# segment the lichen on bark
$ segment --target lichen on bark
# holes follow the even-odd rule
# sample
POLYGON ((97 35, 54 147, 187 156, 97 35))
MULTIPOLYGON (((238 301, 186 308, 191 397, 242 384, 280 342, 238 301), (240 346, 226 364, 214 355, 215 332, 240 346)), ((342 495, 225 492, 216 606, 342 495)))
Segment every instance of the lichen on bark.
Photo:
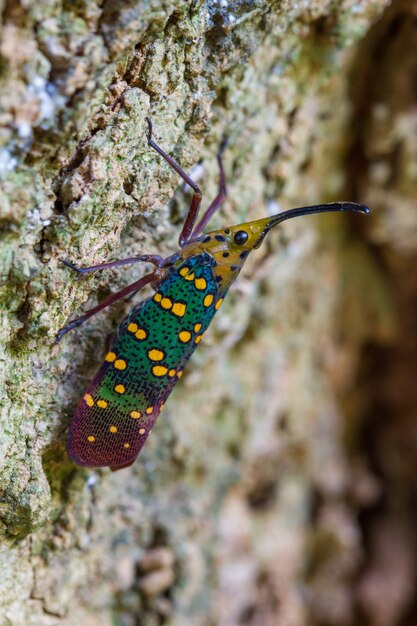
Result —
MULTIPOLYGON (((359 525, 357 515, 379 500, 380 477, 363 454, 364 398, 373 398, 368 389, 356 387, 365 345, 391 345, 395 340, 395 312, 387 272, 374 248, 415 255, 414 223, 409 207, 413 199, 413 169, 394 169, 397 156, 416 165, 411 129, 413 97, 400 97, 405 107, 398 115, 373 71, 386 41, 394 42, 382 57, 394 88, 401 37, 388 29, 397 19, 410 40, 411 2, 382 0, 297 2, 256 0, 193 1, 29 0, 2 4, 2 37, 0 49, 1 299, 2 416, 0 506, 3 582, 0 586, 1 626, 186 624, 251 625, 354 624, 364 610, 373 625, 394 626, 412 601, 402 587, 392 602, 391 621, 382 622, 373 602, 374 569, 359 571, 368 555, 361 531, 373 538, 372 527, 359 525), (53 346, 55 332, 76 312, 140 276, 141 267, 76 279, 59 263, 62 257, 87 265, 146 251, 166 255, 173 252, 189 198, 176 177, 147 146, 145 117, 151 114, 159 143, 199 179, 206 201, 215 195, 218 177, 215 155, 223 134, 230 136, 225 159, 230 197, 216 224, 236 223, 288 207, 343 198, 379 206, 386 201, 377 184, 382 181, 401 213, 393 215, 387 207, 366 231, 363 220, 342 216, 289 223, 261 249, 234 289, 171 399, 135 467, 115 473, 77 469, 65 455, 65 432, 72 413, 128 303, 120 303, 53 346), (390 112, 397 123, 385 139, 390 112)), ((406 85, 415 63, 411 54, 402 75, 406 85)), ((374 536, 386 537, 387 522, 374 536)))

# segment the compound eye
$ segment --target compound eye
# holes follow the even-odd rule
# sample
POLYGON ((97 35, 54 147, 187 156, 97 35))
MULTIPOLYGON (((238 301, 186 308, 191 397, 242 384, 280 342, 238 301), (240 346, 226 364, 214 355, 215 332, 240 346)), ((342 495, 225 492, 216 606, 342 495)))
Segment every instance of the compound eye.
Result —
POLYGON ((235 244, 239 245, 243 245, 248 241, 248 237, 249 237, 247 232, 243 230, 238 230, 235 234, 233 239, 235 244))

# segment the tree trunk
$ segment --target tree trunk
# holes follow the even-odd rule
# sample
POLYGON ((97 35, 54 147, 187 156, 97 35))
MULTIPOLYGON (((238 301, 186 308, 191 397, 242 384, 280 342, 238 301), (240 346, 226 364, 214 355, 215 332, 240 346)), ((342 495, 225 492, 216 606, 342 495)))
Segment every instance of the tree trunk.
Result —
POLYGON ((415 4, 410 0, 315 1, 217 0, 174 1, 166 0, 3 0, 0 56, 1 304, 1 532, 0 626, 303 626, 411 626, 417 622, 416 569, 416 398, 417 192, 416 43, 415 4), (173 253, 190 196, 173 171, 147 146, 145 117, 151 115, 157 141, 199 180, 205 205, 215 196, 218 183, 216 152, 225 133, 230 141, 224 156, 229 196, 213 227, 240 223, 296 206, 339 200, 362 201, 372 207, 372 217, 341 215, 310 217, 286 223, 250 259, 174 392, 136 464, 116 473, 78 468, 66 457, 65 442, 68 423, 116 328, 133 303, 122 301, 54 344, 55 334, 67 321, 148 271, 137 265, 78 278, 60 262, 63 257, 84 266, 145 252, 167 256, 173 253))

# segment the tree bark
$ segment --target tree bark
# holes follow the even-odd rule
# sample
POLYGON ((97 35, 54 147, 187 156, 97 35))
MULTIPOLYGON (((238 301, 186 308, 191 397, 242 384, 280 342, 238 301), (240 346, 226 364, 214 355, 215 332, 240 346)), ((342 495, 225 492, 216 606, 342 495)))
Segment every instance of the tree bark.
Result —
POLYGON ((123 0, 3 0, 0 75, 1 376, 0 509, 1 553, 0 626, 157 626, 267 626, 410 625, 416 622, 415 480, 417 231, 415 204, 417 162, 415 5, 411 0, 312 1, 220 0, 190 2, 123 0), (215 196, 218 183, 216 152, 225 133, 230 139, 224 158, 230 194, 214 226, 236 224, 295 206, 338 200, 365 202, 374 210, 371 217, 343 215, 313 217, 286 223, 249 261, 179 383, 135 465, 119 472, 80 469, 70 462, 65 451, 66 430, 75 407, 105 353, 110 337, 132 303, 121 302, 54 344, 55 333, 69 319, 146 272, 137 265, 77 279, 61 262, 62 257, 84 266, 142 253, 172 255, 190 196, 173 173, 147 145, 145 117, 151 115, 157 141, 199 180, 206 204, 215 196))

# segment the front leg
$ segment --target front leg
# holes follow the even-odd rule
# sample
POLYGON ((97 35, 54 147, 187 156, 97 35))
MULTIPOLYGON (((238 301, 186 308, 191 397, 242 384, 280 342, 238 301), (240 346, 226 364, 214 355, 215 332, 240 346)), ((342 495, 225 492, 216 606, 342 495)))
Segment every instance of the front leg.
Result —
POLYGON ((220 173, 219 186, 218 194, 217 195, 207 209, 200 221, 194 229, 191 236, 193 239, 199 236, 213 216, 220 208, 227 196, 227 189, 222 156, 228 142, 227 136, 224 136, 217 155, 217 159, 220 173))
POLYGON ((153 141, 152 136, 153 127, 150 118, 146 118, 148 125, 148 145, 155 149, 194 191, 191 203, 181 232, 179 238, 179 244, 181 248, 188 242, 191 236, 198 214, 202 198, 202 192, 198 186, 181 167, 178 163, 153 141))

